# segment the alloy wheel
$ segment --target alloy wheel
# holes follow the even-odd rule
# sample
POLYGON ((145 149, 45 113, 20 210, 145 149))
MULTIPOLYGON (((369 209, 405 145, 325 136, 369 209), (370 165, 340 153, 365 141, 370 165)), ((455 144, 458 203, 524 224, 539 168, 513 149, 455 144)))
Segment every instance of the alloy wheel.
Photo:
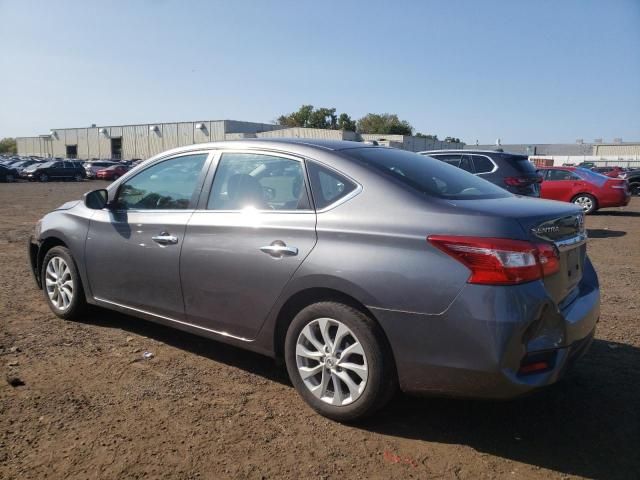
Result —
POLYGON ((368 364, 364 350, 360 342, 353 332, 344 324, 338 320, 327 318, 319 318, 308 323, 299 334, 296 345, 296 363, 299 374, 305 385, 314 396, 326 403, 336 406, 343 406, 353 403, 362 395, 366 386, 368 377, 368 364))
POLYGON ((72 302, 74 293, 74 285, 71 275, 71 271, 65 260, 59 256, 55 256, 50 259, 47 265, 46 270, 45 284, 48 296, 53 306, 59 310, 66 310, 72 302))
POLYGON ((593 208, 593 201, 590 197, 584 196, 579 196, 574 200, 574 204, 575 204, 582 208, 584 212, 590 212, 593 208))

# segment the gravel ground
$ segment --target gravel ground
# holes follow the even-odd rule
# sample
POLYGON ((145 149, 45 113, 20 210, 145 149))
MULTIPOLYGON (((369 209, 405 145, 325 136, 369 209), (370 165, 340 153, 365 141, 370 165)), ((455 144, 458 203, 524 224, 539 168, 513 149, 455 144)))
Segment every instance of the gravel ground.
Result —
POLYGON ((483 402, 398 396, 384 411, 363 425, 347 426, 328 421, 309 410, 291 387, 284 368, 260 356, 120 314, 95 310, 81 324, 60 320, 48 310, 28 271, 25 242, 36 220, 48 210, 103 183, 0 184, 0 422, 0 479, 173 478, 278 478, 292 479, 363 478, 371 479, 441 478, 464 479, 493 478, 640 478, 640 198, 635 198, 628 208, 603 211, 586 219, 591 238, 588 250, 601 278, 602 314, 596 340, 590 352, 562 382, 542 392, 512 402, 483 402), (153 352, 154 358, 142 360, 144 351, 153 352))

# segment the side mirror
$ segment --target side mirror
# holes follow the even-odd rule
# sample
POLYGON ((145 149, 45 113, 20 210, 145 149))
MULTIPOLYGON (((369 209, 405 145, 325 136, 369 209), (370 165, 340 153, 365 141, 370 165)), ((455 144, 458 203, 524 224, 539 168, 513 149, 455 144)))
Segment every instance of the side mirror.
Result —
POLYGON ((106 189, 100 189, 89 192, 84 195, 84 203, 87 208, 92 209, 100 210, 106 207, 108 202, 108 193, 106 189))

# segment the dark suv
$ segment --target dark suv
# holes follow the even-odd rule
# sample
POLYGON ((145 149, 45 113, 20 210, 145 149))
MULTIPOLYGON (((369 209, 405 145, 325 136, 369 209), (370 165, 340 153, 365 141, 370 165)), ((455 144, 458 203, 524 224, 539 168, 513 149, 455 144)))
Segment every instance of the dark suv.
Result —
POLYGON ((52 161, 31 166, 22 171, 21 176, 31 181, 37 181, 46 182, 52 180, 69 180, 82 181, 86 176, 85 171, 80 163, 69 161, 52 161))
POLYGON ((515 194, 536 197, 540 197, 540 184, 542 180, 536 171, 536 167, 529 161, 527 156, 495 151, 473 150, 438 150, 421 152, 420 155, 427 155, 477 175, 515 194))

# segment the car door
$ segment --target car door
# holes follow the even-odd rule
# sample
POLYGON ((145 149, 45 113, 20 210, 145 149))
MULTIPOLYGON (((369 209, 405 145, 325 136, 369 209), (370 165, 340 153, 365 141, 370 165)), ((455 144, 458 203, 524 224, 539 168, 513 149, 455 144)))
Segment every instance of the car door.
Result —
POLYGON ((269 312, 289 280, 316 243, 316 215, 311 206, 303 159, 278 153, 225 150, 217 157, 215 173, 211 169, 199 207, 189 219, 181 257, 180 272, 184 294, 185 313, 188 322, 212 331, 245 339, 254 339, 269 312))
POLYGON ((574 195, 579 192, 581 187, 584 183, 581 178, 570 170, 560 169, 548 169, 541 185, 541 198, 563 201, 571 201, 574 195))
POLYGON ((120 185, 111 198, 112 207, 96 211, 90 222, 85 255, 90 287, 93 295, 99 301, 141 310, 173 319, 182 319, 184 315, 179 267, 181 249, 183 244, 186 225, 195 208, 202 186, 207 166, 208 152, 200 151, 170 157, 154 163, 120 185))

